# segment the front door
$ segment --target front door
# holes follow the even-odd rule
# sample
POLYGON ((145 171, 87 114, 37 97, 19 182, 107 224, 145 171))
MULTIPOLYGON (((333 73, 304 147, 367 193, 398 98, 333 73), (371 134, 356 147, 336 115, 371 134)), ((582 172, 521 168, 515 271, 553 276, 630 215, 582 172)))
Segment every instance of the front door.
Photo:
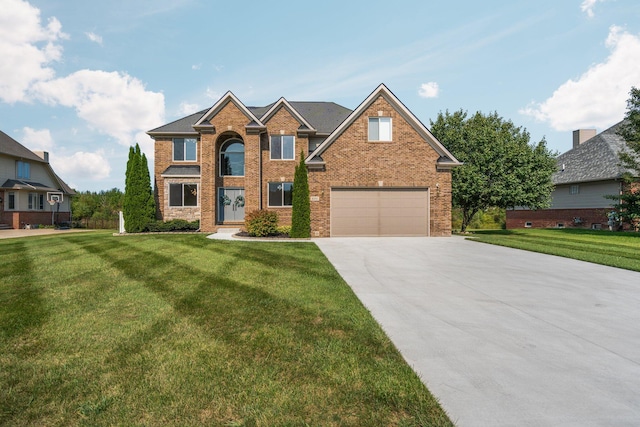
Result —
POLYGON ((220 223, 227 222, 243 222, 245 209, 244 188, 219 188, 218 195, 218 220, 220 223))

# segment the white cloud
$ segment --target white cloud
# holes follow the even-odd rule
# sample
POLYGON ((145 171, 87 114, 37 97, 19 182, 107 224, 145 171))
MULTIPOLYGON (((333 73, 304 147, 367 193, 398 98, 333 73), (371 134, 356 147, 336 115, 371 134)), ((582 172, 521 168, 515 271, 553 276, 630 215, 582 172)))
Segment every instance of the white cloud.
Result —
POLYGON ((201 68, 201 64, 195 64, 191 66, 192 70, 200 70, 201 68))
POLYGON ((631 86, 640 86, 640 69, 637 65, 640 61, 640 37, 629 33, 618 27, 612 26, 605 44, 611 51, 609 57, 603 62, 592 66, 576 80, 570 79, 559 87, 550 98, 541 103, 533 103, 518 112, 549 123, 554 130, 561 131, 575 130, 579 128, 594 127, 604 128, 622 120, 626 107, 626 102, 631 86))
POLYGON ((31 150, 36 150, 51 151, 55 145, 51 134, 49 129, 44 129, 38 130, 28 127, 24 127, 23 130, 22 144, 31 150))
POLYGON ((104 134, 112 136, 119 143, 126 146, 133 144, 136 133, 148 130, 161 125, 164 121, 164 94, 156 92, 147 91, 141 81, 125 73, 88 70, 80 70, 65 77, 37 83, 34 87, 34 91, 41 100, 52 105, 61 105, 75 109, 79 117, 85 120, 93 128, 104 134))
POLYGON ((99 35, 92 32, 85 32, 85 34, 89 40, 96 43, 101 45, 103 44, 103 40, 102 36, 99 35))
POLYGON ((61 156, 51 153, 50 160, 52 166, 58 175, 60 175, 67 182, 83 182, 87 180, 98 181, 108 178, 111 171, 110 165, 105 155, 104 151, 100 150, 96 152, 77 152, 71 156, 61 156))
POLYGON ((586 13, 589 18, 593 18, 594 16, 594 10, 596 3, 604 1, 605 0, 584 0, 580 6, 582 11, 586 13))
POLYGON ((439 87, 438 83, 434 82, 429 82, 427 83, 423 83, 420 87, 419 92, 419 96, 425 98, 434 98, 438 97, 439 91, 439 87))
POLYGON ((54 70, 47 65, 62 58, 62 47, 56 42, 69 37, 61 29, 61 23, 54 17, 49 19, 46 26, 41 26, 40 10, 21 0, 4 0, 2 6, 2 13, 0 13, 0 52, 2 52, 2 61, 0 61, 0 100, 10 103, 28 100, 27 92, 33 82, 48 79, 54 77, 54 70))
POLYGON ((184 101, 180 103, 178 110, 179 115, 184 116, 192 114, 200 110, 200 108, 198 104, 194 103, 189 103, 185 101, 184 101))

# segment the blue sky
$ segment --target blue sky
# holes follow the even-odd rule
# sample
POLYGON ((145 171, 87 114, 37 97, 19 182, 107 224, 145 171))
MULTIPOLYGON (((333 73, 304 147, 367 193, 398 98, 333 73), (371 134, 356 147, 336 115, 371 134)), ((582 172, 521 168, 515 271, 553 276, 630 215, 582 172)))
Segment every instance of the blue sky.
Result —
POLYGON ((637 0, 441 1, 346 1, 302 2, 298 1, 114 0, 103 2, 84 0, 0 0, 0 129, 33 150, 48 150, 53 167, 74 189, 98 191, 117 187, 123 189, 128 147, 138 141, 153 164, 153 143, 145 131, 212 105, 229 89, 247 106, 263 106, 283 97, 290 101, 332 101, 353 109, 381 83, 385 83, 426 126, 441 111, 495 112, 528 130, 534 143, 545 137, 550 148, 561 153, 571 148, 572 130, 582 128, 605 129, 623 119, 630 87, 640 85, 640 4, 637 0))

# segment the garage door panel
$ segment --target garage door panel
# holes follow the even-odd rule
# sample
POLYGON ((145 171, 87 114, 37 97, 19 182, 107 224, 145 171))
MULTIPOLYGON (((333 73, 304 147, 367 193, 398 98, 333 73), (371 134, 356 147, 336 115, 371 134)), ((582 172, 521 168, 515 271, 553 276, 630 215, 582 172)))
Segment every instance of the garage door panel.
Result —
POLYGON ((428 206, 428 191, 424 189, 415 190, 397 189, 333 189, 331 193, 331 236, 427 236, 429 212, 428 206))

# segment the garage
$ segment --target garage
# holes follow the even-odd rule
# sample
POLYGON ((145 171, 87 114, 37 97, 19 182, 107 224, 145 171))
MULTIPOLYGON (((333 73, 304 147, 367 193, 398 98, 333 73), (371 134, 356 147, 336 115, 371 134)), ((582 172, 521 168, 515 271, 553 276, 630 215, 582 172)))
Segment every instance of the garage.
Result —
POLYGON ((331 188, 331 236, 335 237, 358 236, 429 236, 429 189, 423 188, 331 188))

